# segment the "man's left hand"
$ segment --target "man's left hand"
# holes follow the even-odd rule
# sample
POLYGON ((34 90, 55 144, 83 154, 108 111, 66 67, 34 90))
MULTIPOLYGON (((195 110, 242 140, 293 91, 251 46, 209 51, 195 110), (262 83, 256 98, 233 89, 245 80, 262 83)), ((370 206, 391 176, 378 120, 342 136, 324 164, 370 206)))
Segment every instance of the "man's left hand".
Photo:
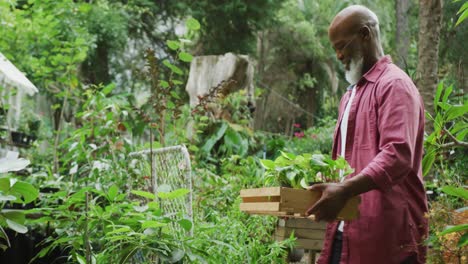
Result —
POLYGON ((321 192, 321 196, 319 200, 307 210, 306 214, 308 215, 315 214, 315 221, 325 221, 329 222, 335 220, 338 214, 345 205, 345 204, 350 197, 345 187, 340 183, 329 183, 327 184, 318 184, 314 185, 309 188, 310 191, 317 191, 321 192))

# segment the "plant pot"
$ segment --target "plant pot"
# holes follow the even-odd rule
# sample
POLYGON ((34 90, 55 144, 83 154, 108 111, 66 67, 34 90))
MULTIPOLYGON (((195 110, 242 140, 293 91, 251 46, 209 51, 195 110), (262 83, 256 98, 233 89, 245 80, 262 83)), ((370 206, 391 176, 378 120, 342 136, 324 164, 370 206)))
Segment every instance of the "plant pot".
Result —
POLYGON ((23 133, 15 131, 11 131, 11 137, 12 143, 17 144, 22 144, 23 133))
POLYGON ((29 135, 22 132, 14 131, 12 131, 11 134, 12 143, 18 146, 23 147, 29 147, 37 138, 37 137, 33 135, 29 135))

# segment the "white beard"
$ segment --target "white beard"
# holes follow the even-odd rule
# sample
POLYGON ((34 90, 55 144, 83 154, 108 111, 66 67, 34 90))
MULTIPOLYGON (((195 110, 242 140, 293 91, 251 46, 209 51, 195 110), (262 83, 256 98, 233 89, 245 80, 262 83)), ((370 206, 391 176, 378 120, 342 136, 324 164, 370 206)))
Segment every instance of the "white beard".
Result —
POLYGON ((345 79, 352 85, 356 84, 360 79, 362 77, 363 61, 363 56, 359 56, 359 57, 357 60, 356 58, 352 58, 350 62, 350 70, 345 70, 345 79))

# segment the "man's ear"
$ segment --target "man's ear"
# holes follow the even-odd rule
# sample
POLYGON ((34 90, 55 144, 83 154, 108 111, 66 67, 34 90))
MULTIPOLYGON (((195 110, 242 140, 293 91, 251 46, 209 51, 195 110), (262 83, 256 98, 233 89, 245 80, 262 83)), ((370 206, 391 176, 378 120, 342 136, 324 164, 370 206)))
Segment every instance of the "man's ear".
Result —
POLYGON ((359 31, 360 37, 361 35, 362 40, 366 40, 367 41, 371 39, 371 32, 369 27, 365 25, 366 26, 361 27, 359 31))

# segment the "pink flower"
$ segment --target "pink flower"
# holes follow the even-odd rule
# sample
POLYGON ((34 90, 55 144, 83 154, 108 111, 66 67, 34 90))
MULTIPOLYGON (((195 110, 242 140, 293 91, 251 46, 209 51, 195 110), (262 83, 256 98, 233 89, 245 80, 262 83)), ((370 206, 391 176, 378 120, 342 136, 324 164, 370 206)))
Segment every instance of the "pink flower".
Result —
POLYGON ((302 126, 298 123, 294 123, 296 124, 293 124, 293 127, 299 128, 302 126))
POLYGON ((303 138, 304 136, 304 132, 294 132, 294 136, 297 138, 303 138))

